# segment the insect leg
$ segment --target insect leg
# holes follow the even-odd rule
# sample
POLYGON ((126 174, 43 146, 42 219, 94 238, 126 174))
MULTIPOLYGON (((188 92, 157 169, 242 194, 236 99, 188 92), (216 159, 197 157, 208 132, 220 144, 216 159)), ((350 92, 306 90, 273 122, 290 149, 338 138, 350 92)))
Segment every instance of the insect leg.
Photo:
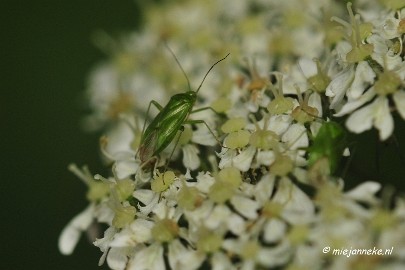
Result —
POLYGON ((224 147, 223 145, 215 134, 209 126, 204 120, 188 120, 184 122, 186 123, 184 124, 191 124, 189 125, 196 124, 203 124, 207 127, 210 132, 214 137, 217 142, 222 146, 220 147, 224 147))
POLYGON ((220 113, 216 111, 211 107, 207 106, 209 107, 204 107, 196 109, 190 112, 190 114, 195 113, 206 110, 210 110, 219 115, 220 113))
MULTIPOLYGON (((201 123, 205 124, 205 125, 216 140, 221 146, 221 147, 225 147, 219 140, 215 134, 212 130, 204 120, 188 120, 184 123, 191 124, 201 124, 201 123)), ((219 113, 211 107, 209 106, 205 107, 204 107, 196 109, 190 112, 190 114, 200 112, 206 110, 210 110, 219 115, 221 113, 219 113)))

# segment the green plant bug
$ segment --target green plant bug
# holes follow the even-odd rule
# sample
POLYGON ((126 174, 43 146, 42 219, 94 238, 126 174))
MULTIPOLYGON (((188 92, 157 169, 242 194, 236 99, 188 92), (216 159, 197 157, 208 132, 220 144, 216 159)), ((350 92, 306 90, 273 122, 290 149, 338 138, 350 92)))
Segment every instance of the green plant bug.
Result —
POLYGON ((337 169, 342 157, 344 150, 346 147, 346 133, 339 123, 333 121, 329 121, 324 123, 320 128, 317 134, 314 139, 312 144, 309 148, 309 157, 308 164, 311 168, 316 162, 322 158, 327 158, 328 160, 330 172, 333 174, 337 169))
POLYGON ((213 109, 210 107, 206 107, 193 110, 194 105, 196 101, 198 92, 209 73, 218 63, 226 59, 229 55, 229 53, 224 57, 213 64, 207 72, 196 91, 192 91, 188 78, 172 50, 168 47, 169 51, 173 56, 187 80, 189 88, 188 92, 173 95, 165 107, 163 107, 153 99, 148 106, 148 113, 152 103, 159 111, 159 112, 149 125, 143 130, 138 151, 140 160, 142 165, 147 164, 159 155, 174 139, 178 131, 182 128, 183 124, 205 124, 211 133, 214 134, 208 125, 204 120, 188 120, 189 115, 193 113, 207 109, 213 109))

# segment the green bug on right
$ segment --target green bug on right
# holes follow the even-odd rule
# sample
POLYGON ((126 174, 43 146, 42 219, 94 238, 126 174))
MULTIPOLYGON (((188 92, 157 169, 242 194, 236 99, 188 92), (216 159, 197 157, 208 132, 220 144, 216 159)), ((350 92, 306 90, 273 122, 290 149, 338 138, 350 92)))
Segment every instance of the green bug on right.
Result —
POLYGON ((308 149, 309 155, 308 166, 311 167, 319 160, 323 158, 328 158, 330 172, 331 174, 335 173, 339 165, 342 158, 343 153, 347 145, 347 136, 346 132, 342 126, 336 122, 332 121, 324 123, 319 130, 316 136, 313 141, 313 143, 308 149))

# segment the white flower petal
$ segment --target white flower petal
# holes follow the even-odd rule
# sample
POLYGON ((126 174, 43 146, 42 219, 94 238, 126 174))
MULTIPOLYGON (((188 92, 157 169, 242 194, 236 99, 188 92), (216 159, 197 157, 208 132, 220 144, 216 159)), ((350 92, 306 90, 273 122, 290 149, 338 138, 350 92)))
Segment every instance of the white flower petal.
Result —
POLYGON ((156 197, 156 193, 151 190, 145 189, 138 189, 133 192, 133 197, 145 205, 147 205, 151 203, 155 198, 156 197))
POLYGON ((116 175, 118 179, 124 179, 136 173, 139 167, 139 163, 135 161, 135 159, 132 160, 130 159, 126 160, 120 160, 115 163, 114 169, 115 175, 116 175))
POLYGON ((242 238, 242 239, 240 239, 232 238, 224 239, 223 244, 222 242, 222 247, 228 252, 236 254, 240 254, 241 251, 243 247, 243 240, 241 240, 247 237, 242 236, 242 238))
MULTIPOLYGON (((200 227, 211 213, 214 207, 214 203, 211 201, 207 200, 202 203, 202 205, 195 209, 191 211, 184 211, 185 216, 187 219, 189 223, 189 229, 190 233, 195 232, 193 233, 197 232, 200 227)), ((196 236, 198 235, 193 235, 196 236)))
POLYGON ((382 96, 375 101, 376 107, 375 116, 374 125, 379 131, 379 136, 382 141, 386 140, 389 136, 390 137, 394 129, 394 123, 390 110, 388 102, 388 99, 382 96))
POLYGON ((287 130, 291 123, 293 119, 292 118, 290 115, 276 115, 269 118, 268 130, 275 132, 277 135, 281 135, 287 130))
POLYGON ((267 267, 274 267, 283 265, 287 263, 290 258, 292 252, 292 248, 291 247, 287 242, 288 241, 283 241, 278 245, 272 248, 261 248, 257 256, 260 263, 267 267))
POLYGON ((240 214, 249 219, 253 219, 257 218, 257 211, 259 207, 259 204, 255 201, 245 197, 237 195, 236 195, 231 198, 230 202, 240 214))
POLYGON ((375 77, 375 73, 374 72, 366 61, 362 61, 357 65, 356 69, 354 79, 347 93, 349 100, 359 98, 363 93, 367 87, 369 85, 373 83, 375 77))
POLYGON ((135 256, 129 261, 127 268, 129 270, 164 270, 166 269, 163 257, 163 246, 158 243, 155 243, 137 252, 135 256))
POLYGON ((122 158, 124 153, 132 153, 132 157, 136 154, 131 147, 131 144, 134 138, 134 133, 130 126, 124 121, 120 121, 115 127, 114 129, 110 129, 107 134, 108 142, 106 146, 106 151, 112 156, 116 159, 122 158))
POLYGON ((151 221, 140 218, 137 218, 135 221, 130 224, 130 228, 133 233, 133 239, 137 241, 138 242, 148 242, 151 237, 151 230, 154 225, 155 224, 151 221))
POLYGON ((393 39, 399 36, 400 36, 400 34, 398 30, 399 20, 393 16, 391 17, 392 16, 388 17, 381 23, 381 35, 387 40, 393 39))
POLYGON ((199 156, 198 157, 199 152, 198 148, 195 145, 189 144, 182 146, 183 158, 183 162, 184 166, 188 169, 193 170, 197 169, 200 165, 200 161, 199 156))
POLYGON ((261 165, 265 165, 268 166, 272 164, 275 160, 275 155, 274 151, 258 151, 257 155, 256 156, 256 160, 257 164, 261 165))
POLYGON ((377 201, 376 197, 375 196, 376 192, 380 190, 381 188, 381 184, 376 182, 367 181, 359 185, 353 189, 345 193, 345 197, 347 197, 353 200, 363 201, 364 202, 373 203, 377 201))
POLYGON ((205 254, 203 253, 188 249, 181 244, 179 240, 176 239, 169 244, 168 249, 168 254, 169 264, 171 269, 182 270, 189 270, 198 269, 202 263, 205 258, 205 254))
POLYGON ((155 193, 152 201, 144 206, 140 206, 138 203, 138 207, 140 211, 142 214, 147 215, 153 211, 158 204, 160 195, 157 193, 155 193))
POLYGON ((307 147, 309 144, 308 136, 306 130, 305 126, 300 124, 292 124, 288 129, 283 135, 282 137, 282 141, 287 143, 289 151, 290 149, 295 150, 300 148, 307 147))
POLYGON ((243 172, 245 172, 249 170, 254 156, 256 151, 256 149, 252 146, 250 146, 244 150, 238 155, 233 159, 232 165, 238 169, 243 172))
POLYGON ((330 106, 331 109, 336 109, 340 104, 354 77, 354 70, 352 66, 348 68, 347 68, 341 72, 337 75, 336 76, 327 87, 325 92, 326 96, 328 96, 333 98, 330 106))
POLYGON ((317 93, 315 92, 311 94, 308 101, 308 105, 317 109, 318 113, 317 117, 322 117, 323 110, 322 109, 322 104, 320 95, 317 93))
POLYGON ((111 248, 108 253, 107 258, 107 263, 110 268, 114 270, 124 270, 127 264, 128 260, 127 253, 126 255, 126 250, 123 248, 111 248))
POLYGON ((215 178, 213 177, 208 173, 199 173, 197 177, 197 181, 196 188, 200 191, 204 193, 208 193, 210 188, 214 183, 215 182, 215 178))
POLYGON ((339 117, 344 115, 350 113, 363 105, 368 102, 375 96, 375 92, 374 87, 371 87, 367 92, 362 95, 357 99, 351 100, 342 106, 338 113, 334 114, 334 116, 339 117))
POLYGON ((301 57, 298 62, 299 62, 298 64, 300 68, 300 69, 305 77, 306 78, 308 78, 317 74, 318 71, 315 63, 314 60, 307 57, 301 57))
POLYGON ((284 205, 284 208, 282 212, 282 217, 289 222, 293 224, 305 224, 311 221, 313 217, 315 211, 315 207, 313 203, 309 197, 300 189, 295 185, 290 182, 287 178, 283 178, 280 182, 278 188, 279 188, 273 199, 276 202, 278 202, 284 205))
POLYGON ((122 247, 135 246, 136 244, 136 242, 132 240, 131 235, 132 237, 132 231, 128 228, 124 228, 114 236, 114 238, 111 242, 109 246, 112 247, 119 248, 117 247, 122 247))
POLYGON ((218 228, 220 224, 226 222, 228 218, 231 214, 231 212, 227 206, 221 204, 214 207, 213 210, 210 215, 206 218, 204 223, 206 227, 212 230, 214 230, 218 228))
POLYGON ((219 166, 220 169, 222 169, 225 167, 231 167, 233 163, 233 159, 236 155, 237 153, 238 152, 234 149, 223 148, 221 152, 218 155, 220 158, 221 159, 218 166, 219 166))
POLYGON ((239 215, 235 214, 232 214, 228 217, 227 222, 227 226, 231 232, 235 234, 235 235, 239 235, 243 234, 246 230, 247 225, 246 224, 245 220, 239 215))
POLYGON ((218 252, 217 252, 213 254, 211 260, 212 270, 236 270, 236 268, 231 262, 229 258, 226 254, 218 252))
POLYGON ((270 197, 273 192, 275 183, 275 176, 272 174, 265 174, 255 186, 255 198, 257 202, 261 205, 263 205, 268 201, 270 197))
POLYGON ((268 243, 274 243, 282 239, 285 235, 285 233, 287 229, 286 223, 277 218, 273 218, 266 223, 264 227, 264 232, 263 236, 265 241, 268 243))
MULTIPOLYGON (((213 135, 204 124, 199 124, 201 125, 197 125, 197 128, 194 132, 193 130, 192 138, 192 142, 202 145, 210 146, 214 146, 218 143, 213 135)), ((210 127, 213 131, 214 129, 214 125, 207 123, 210 127)))
POLYGON ((90 204, 87 208, 72 219, 63 230, 59 238, 58 243, 58 247, 61 253, 65 255, 70 255, 73 251, 79 240, 82 232, 89 227, 93 220, 94 209, 94 205, 90 204))
POLYGON ((397 91, 397 92, 393 94, 393 99, 395 103, 396 107, 397 110, 401 117, 405 120, 405 91, 397 91))
POLYGON ((110 244, 118 230, 113 227, 109 227, 104 233, 104 237, 100 239, 97 239, 92 243, 96 246, 100 248, 101 252, 103 252, 103 254, 100 259, 99 262, 99 266, 103 264, 107 255, 108 251, 110 247, 110 244))
POLYGON ((357 134, 363 132, 363 131, 371 129, 373 122, 374 108, 373 104, 370 104, 356 111, 350 115, 346 122, 346 126, 348 130, 357 134))

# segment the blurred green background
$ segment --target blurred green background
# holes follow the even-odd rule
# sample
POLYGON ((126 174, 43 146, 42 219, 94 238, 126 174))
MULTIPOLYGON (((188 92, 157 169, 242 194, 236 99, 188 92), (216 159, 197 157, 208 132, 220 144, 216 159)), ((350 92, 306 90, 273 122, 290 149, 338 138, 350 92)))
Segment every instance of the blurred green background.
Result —
MULTIPOLYGON (((98 148, 99 134, 86 134, 81 131, 79 123, 85 113, 85 107, 82 99, 87 76, 92 67, 106 57, 91 43, 91 35, 97 30, 104 30, 114 35, 133 29, 139 24, 141 11, 135 1, 127 0, 115 1, 111 0, 7 1, 1 1, 2 16, 1 61, 2 94, 0 109, 2 123, 1 142, 1 194, 0 199, 2 212, 1 225, 1 269, 107 269, 96 265, 102 253, 83 237, 72 256, 60 256, 57 246, 58 237, 62 229, 73 217, 87 206, 84 184, 67 170, 67 165, 73 161, 79 165, 88 164, 92 172, 108 174, 101 165, 98 148)), ((403 140, 405 132, 404 121, 398 121, 396 132, 400 147, 391 143, 370 147, 370 143, 375 142, 376 134, 373 130, 362 136, 362 141, 356 145, 356 153, 367 151, 365 155, 357 155, 353 160, 353 169, 348 173, 354 180, 378 179, 404 190, 405 166, 397 153, 405 153, 403 140)), ((349 186, 353 186, 356 182, 352 179, 349 186)))
POLYGON ((85 112, 85 104, 82 99, 89 70, 105 57, 92 43, 91 36, 96 30, 104 30, 114 35, 119 35, 125 31, 134 29, 140 19, 139 7, 132 0, 45 0, 35 1, 3 0, 0 4, 1 14, 1 101, 0 105, 1 119, 1 197, 1 236, 0 269, 107 269, 96 266, 101 253, 83 237, 73 255, 69 256, 61 256, 57 248, 57 240, 61 231, 71 218, 88 206, 84 196, 86 189, 85 185, 67 170, 67 165, 73 161, 79 165, 88 164, 93 172, 104 172, 99 157, 97 134, 87 134, 81 131, 80 122, 85 112))

